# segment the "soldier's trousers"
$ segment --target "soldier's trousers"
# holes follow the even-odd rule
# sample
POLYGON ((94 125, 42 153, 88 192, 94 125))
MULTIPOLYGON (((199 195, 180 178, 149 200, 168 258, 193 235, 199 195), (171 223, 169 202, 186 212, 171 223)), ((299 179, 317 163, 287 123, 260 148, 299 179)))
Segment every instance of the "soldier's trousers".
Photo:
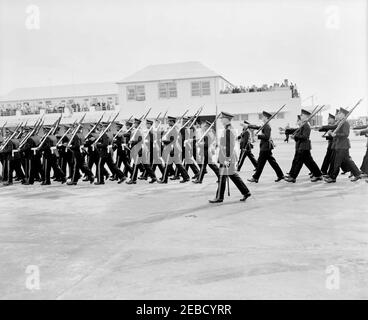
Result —
POLYGON ((242 149, 241 150, 238 163, 237 166, 237 171, 240 171, 246 157, 248 157, 252 164, 253 164, 254 168, 258 168, 257 167, 258 164, 256 159, 255 158, 255 157, 251 151, 252 150, 242 149))
POLYGON ((39 171, 38 167, 39 165, 39 161, 38 157, 37 159, 33 156, 27 156, 25 159, 25 179, 28 184, 33 184, 35 180, 36 176, 39 177, 39 171))
POLYGON ((295 179, 296 179, 300 172, 301 168, 305 165, 315 177, 319 177, 322 175, 320 170, 318 166, 313 159, 310 150, 300 150, 296 152, 295 157, 293 161, 294 166, 289 174, 289 176, 295 179))
POLYGON ((21 160, 19 159, 15 159, 10 155, 8 155, 4 161, 3 164, 3 181, 7 181, 10 183, 14 182, 13 181, 13 174, 14 170, 16 172, 16 176, 21 179, 24 179, 24 174, 21 165, 21 160))
POLYGON ((153 179, 157 178, 156 177, 155 173, 153 170, 151 165, 142 163, 140 164, 134 164, 133 167, 133 172, 131 176, 131 180, 134 181, 136 181, 138 176, 138 168, 144 169, 143 170, 143 175, 146 176, 150 177, 153 179))
POLYGON ((216 164, 212 163, 208 163, 208 160, 205 159, 203 164, 200 164, 200 169, 198 177, 198 181, 202 182, 206 171, 207 165, 216 175, 218 179, 220 175, 218 166, 216 164))
POLYGON ((336 179, 339 173, 340 167, 341 169, 344 165, 346 170, 351 172, 356 177, 360 175, 360 172, 358 168, 354 162, 351 158, 349 154, 349 150, 347 149, 336 149, 335 152, 333 168, 333 171, 331 175, 330 175, 332 179, 336 179))
POLYGON ((260 151, 258 162, 257 169, 254 175, 253 176, 254 179, 258 180, 260 177, 263 171, 265 165, 267 160, 279 178, 283 177, 283 173, 281 169, 272 154, 272 153, 271 149, 267 151, 260 151))
POLYGON ((88 167, 85 161, 83 156, 80 152, 79 150, 75 150, 74 152, 73 150, 73 165, 72 174, 71 178, 72 182, 78 182, 81 176, 80 174, 80 170, 88 177, 93 177, 93 173, 92 172, 88 167))
POLYGON ((222 164, 220 164, 220 166, 219 170, 220 174, 218 186, 216 195, 216 199, 218 199, 223 200, 226 187, 226 180, 229 178, 235 185, 243 196, 249 193, 249 190, 239 175, 235 170, 230 170, 231 174, 227 174, 228 169, 222 164))
POLYGON ((188 173, 189 168, 191 169, 195 176, 197 176, 199 174, 199 170, 195 164, 193 163, 189 163, 185 164, 185 169, 188 173))
MULTIPOLYGON (((327 175, 328 174, 331 178, 333 176, 334 172, 334 166, 336 155, 336 150, 334 149, 332 149, 330 164, 327 175)), ((349 162, 342 162, 341 165, 340 169, 344 172, 348 172, 351 170, 349 164, 349 162)), ((350 161, 351 160, 352 162, 352 160, 349 154, 350 161)))
POLYGON ((97 174, 97 182, 100 183, 104 183, 104 179, 106 168, 105 170, 104 166, 106 163, 113 176, 115 176, 120 179, 124 176, 123 172, 121 171, 113 161, 112 156, 109 154, 105 155, 107 156, 99 157, 99 161, 97 167, 96 176, 97 174))
MULTIPOLYGON (((91 151, 91 152, 88 157, 88 162, 87 164, 90 170, 93 171, 93 165, 95 165, 96 169, 96 176, 98 175, 97 171, 98 169, 100 158, 98 153, 95 149, 95 151, 91 151)), ((102 175, 106 176, 107 177, 109 175, 107 171, 104 166, 103 166, 101 170, 102 175)))
MULTIPOLYGON (((179 174, 183 177, 184 180, 189 180, 190 178, 188 173, 185 169, 181 163, 177 163, 179 164, 175 164, 179 174)), ((170 168, 172 172, 173 171, 172 166, 172 164, 166 164, 164 168, 164 173, 161 179, 163 182, 167 182, 168 180, 168 179, 170 168)))
POLYGON ((363 158, 362 164, 360 168, 361 172, 367 174, 368 174, 368 147, 365 154, 365 156, 363 158))
POLYGON ((51 182, 51 168, 53 171, 54 175, 56 179, 65 179, 65 174, 60 167, 57 161, 57 159, 56 155, 52 154, 51 152, 45 151, 43 157, 43 162, 44 178, 44 182, 49 183, 51 182))
POLYGON ((72 178, 73 170, 73 153, 70 151, 69 150, 65 152, 64 150, 60 149, 59 150, 59 166, 64 173, 67 174, 67 167, 68 169, 68 177, 71 178, 72 178))
POLYGON ((327 149, 324 159, 322 164, 321 169, 322 174, 327 174, 329 171, 329 167, 332 165, 333 149, 329 146, 327 149))
POLYGON ((117 157, 116 162, 118 168, 120 169, 122 164, 124 165, 123 173, 126 178, 128 176, 128 172, 131 176, 133 172, 133 169, 131 165, 130 164, 130 158, 126 151, 119 151, 118 149, 117 153, 117 157))

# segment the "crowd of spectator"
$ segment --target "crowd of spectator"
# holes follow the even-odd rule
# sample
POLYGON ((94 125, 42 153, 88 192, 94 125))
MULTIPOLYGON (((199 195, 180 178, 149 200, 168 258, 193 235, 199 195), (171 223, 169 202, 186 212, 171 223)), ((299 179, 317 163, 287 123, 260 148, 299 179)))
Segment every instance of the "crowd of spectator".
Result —
POLYGON ((25 102, 21 104, 0 104, 0 116, 15 116, 17 111, 20 111, 22 115, 40 114, 41 110, 45 110, 45 113, 64 113, 68 108, 70 113, 77 112, 88 112, 93 110, 96 111, 104 111, 115 110, 115 105, 110 102, 98 102, 90 104, 86 102, 82 103, 70 103, 46 104, 33 103, 25 102))
POLYGON ((226 94, 245 93, 254 92, 271 91, 276 90, 279 88, 288 88, 291 90, 292 98, 296 98, 299 97, 299 93, 297 89, 296 84, 290 83, 290 85, 287 79, 285 79, 281 84, 277 83, 272 84, 274 85, 270 85, 264 84, 263 86, 259 87, 255 85, 246 87, 244 86, 238 86, 232 87, 228 86, 223 90, 220 91, 220 94, 226 94))

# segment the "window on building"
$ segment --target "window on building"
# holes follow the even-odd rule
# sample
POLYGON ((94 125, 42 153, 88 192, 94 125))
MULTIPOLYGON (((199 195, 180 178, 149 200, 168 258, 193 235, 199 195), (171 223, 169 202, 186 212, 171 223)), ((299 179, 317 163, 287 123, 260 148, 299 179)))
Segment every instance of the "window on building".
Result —
POLYGON ((134 86, 127 86, 127 100, 145 101, 145 89, 144 85, 138 85, 134 86))
POLYGON ((162 98, 176 98, 177 96, 177 87, 175 82, 169 82, 165 83, 159 83, 158 87, 159 89, 159 97, 162 98))
POLYGON ((210 81, 194 81, 192 82, 191 83, 191 90, 192 96, 201 96, 210 95, 210 81))

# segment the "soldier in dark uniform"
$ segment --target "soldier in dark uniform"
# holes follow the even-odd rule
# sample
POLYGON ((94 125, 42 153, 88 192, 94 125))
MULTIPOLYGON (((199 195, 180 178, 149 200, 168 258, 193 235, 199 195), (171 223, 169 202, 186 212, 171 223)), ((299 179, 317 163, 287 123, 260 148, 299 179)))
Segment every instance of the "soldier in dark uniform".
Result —
MULTIPOLYGON (((197 137, 196 142, 197 147, 198 145, 199 165, 200 169, 199 174, 197 179, 191 182, 198 184, 202 184, 204 176, 206 172, 207 165, 214 172, 218 179, 220 178, 219 170, 218 166, 213 162, 212 157, 215 153, 216 143, 216 136, 215 132, 211 129, 203 138, 200 142, 201 137, 197 137)), ((208 121, 204 121, 201 125, 202 130, 202 134, 205 134, 209 127, 212 123, 208 121)))
POLYGON ((58 142, 56 147, 59 156, 58 160, 58 164, 63 173, 64 172, 68 179, 72 179, 73 169, 73 155, 72 151, 68 148, 66 148, 66 146, 69 142, 72 135, 72 127, 68 125, 62 125, 61 127, 63 128, 64 132, 59 131, 57 135, 58 142), (66 135, 65 136, 66 131, 68 131, 66 135), (67 177, 67 173, 68 171, 68 175, 67 177))
POLYGON ((152 170, 152 168, 150 164, 149 155, 147 148, 143 148, 144 140, 143 133, 140 128, 141 120, 139 119, 135 119, 134 124, 135 128, 133 132, 129 143, 131 152, 131 156, 134 164, 133 167, 133 173, 130 180, 126 184, 136 184, 137 177, 138 173, 138 168, 141 168, 142 172, 146 172, 147 176, 151 178, 150 183, 153 183, 157 181, 155 174, 152 170))
MULTIPOLYGON (((91 127, 92 132, 88 135, 86 137, 84 146, 87 150, 88 157, 88 161, 87 164, 90 170, 93 171, 93 168, 94 164, 96 168, 96 175, 97 177, 97 173, 100 157, 98 150, 98 149, 92 146, 96 139, 99 137, 100 131, 96 127, 93 131, 91 127)), ((107 171, 103 165, 103 167, 101 173, 107 180, 109 176, 109 174, 107 171)), ((90 179, 86 176, 83 180, 83 181, 87 181, 90 179)), ((98 126, 106 125, 107 127, 108 123, 103 123, 98 126)))
POLYGON ((288 182, 295 182, 298 175, 304 163, 312 173, 311 181, 314 182, 322 180, 322 175, 320 170, 318 166, 313 159, 311 153, 311 146, 310 135, 311 129, 309 124, 307 120, 311 113, 306 110, 302 109, 301 114, 301 127, 292 134, 296 143, 296 151, 295 156, 293 162, 292 170, 289 172, 289 176, 284 178, 288 182))
POLYGON ((37 178, 39 179, 40 170, 43 171, 39 167, 41 166, 40 159, 40 154, 38 151, 34 152, 34 149, 36 149, 40 142, 40 138, 36 132, 32 132, 34 133, 29 137, 27 139, 24 144, 20 150, 25 159, 25 179, 23 184, 30 185, 34 184, 35 179, 37 178))
MULTIPOLYGON (((325 135, 325 138, 328 142, 328 144, 326 152, 321 168, 321 172, 323 176, 327 177, 328 171, 329 173, 329 169, 332 165, 333 155, 333 137, 329 135, 325 135)), ((328 124, 319 128, 318 132, 325 132, 336 129, 336 123, 335 125, 336 120, 335 116, 333 114, 329 114, 328 119, 328 124)))
POLYGON ((341 107, 337 117, 338 122, 343 121, 342 126, 334 134, 332 130, 326 133, 333 137, 333 141, 335 152, 333 167, 333 170, 328 178, 324 178, 327 183, 334 183, 339 173, 339 171, 342 165, 346 166, 347 170, 351 171, 353 175, 352 182, 354 182, 360 179, 360 172, 356 165, 349 155, 350 143, 348 136, 350 132, 350 126, 348 122, 344 118, 348 113, 348 111, 341 107))
POLYGON ((122 171, 118 169, 116 165, 113 161, 112 156, 109 150, 109 147, 112 143, 113 137, 113 133, 109 131, 102 133, 102 126, 97 126, 96 130, 97 136, 98 134, 99 139, 94 142, 96 148, 98 152, 99 158, 96 174, 97 178, 97 182, 95 182, 95 185, 99 185, 104 184, 104 166, 106 163, 113 176, 115 176, 119 179, 118 184, 122 183, 126 179, 122 171))
POLYGON ((19 149, 20 139, 15 136, 4 146, 3 145, 2 154, 4 158, 3 167, 4 165, 3 184, 6 185, 13 185, 13 173, 15 170, 16 175, 19 179, 24 180, 24 174, 21 167, 21 157, 19 152, 12 152, 19 149))
POLYGON ((127 130, 123 133, 122 138, 122 140, 121 149, 117 148, 117 155, 118 159, 117 164, 118 168, 120 169, 122 162, 124 166, 123 173, 125 177, 129 177, 128 176, 129 173, 131 177, 133 173, 133 167, 132 169, 131 162, 130 151, 128 146, 130 139, 132 131, 133 122, 129 121, 127 121, 125 125, 127 130))
MULTIPOLYGON (((267 160, 275 172, 277 176, 276 183, 284 179, 284 175, 281 169, 272 154, 272 150, 274 149, 273 143, 271 139, 271 128, 269 124, 265 124, 263 128, 261 134, 258 134, 258 138, 260 141, 260 153, 259 155, 257 169, 252 178, 247 180, 249 181, 257 183, 261 175, 265 165, 267 160)), ((262 119, 264 123, 266 123, 272 115, 264 110, 262 119)), ((257 130, 261 128, 260 126, 249 126, 249 127, 257 130)))
POLYGON ((237 159, 235 151, 235 142, 237 137, 233 130, 231 124, 231 120, 233 117, 233 115, 227 113, 221 112, 220 117, 222 123, 224 127, 224 131, 220 139, 219 144, 219 156, 218 160, 220 164, 220 169, 219 167, 220 174, 218 186, 215 199, 208 201, 211 203, 219 203, 223 202, 227 179, 231 179, 238 189, 243 196, 243 198, 239 201, 244 201, 252 195, 250 193, 243 181, 235 170, 236 161, 237 159))
POLYGON ((179 173, 184 178, 179 183, 184 183, 190 181, 188 173, 182 165, 181 148, 178 142, 178 136, 179 134, 178 129, 173 127, 176 122, 176 118, 172 117, 168 117, 168 124, 169 126, 162 138, 162 142, 164 146, 162 157, 165 162, 165 167, 163 176, 158 183, 168 183, 168 178, 170 167, 174 163, 179 173))
MULTIPOLYGON (((66 178, 65 174, 61 169, 57 161, 56 149, 56 145, 58 141, 56 134, 49 134, 42 145, 39 149, 43 155, 43 163, 44 179, 41 185, 51 185, 51 168, 54 174, 55 180, 64 183, 66 182, 66 178)), ((44 127, 45 134, 47 134, 51 128, 44 127)))
POLYGON ((73 164, 71 181, 67 182, 67 185, 77 185, 78 180, 81 178, 80 170, 87 176, 90 183, 94 183, 94 176, 92 172, 88 167, 86 163, 83 155, 81 151, 81 147, 85 144, 84 137, 82 130, 82 125, 78 130, 77 134, 75 134, 74 138, 70 137, 72 140, 65 144, 67 147, 69 143, 69 147, 73 154, 73 164))
MULTIPOLYGON (((157 137, 158 137, 157 132, 153 126, 153 121, 148 119, 146 121, 146 127, 148 131, 146 134, 144 143, 143 148, 143 152, 145 152, 146 159, 153 173, 156 173, 157 166, 163 175, 164 171, 164 168, 160 160, 161 152, 160 144, 158 144, 157 137)), ((146 180, 148 176, 147 170, 145 170, 142 179, 146 180)), ((156 126, 159 127, 159 121, 156 126)), ((150 182, 152 183, 156 181, 150 182)))
POLYGON ((248 129, 249 122, 244 120, 244 123, 242 132, 238 137, 239 142, 240 140, 240 150, 241 150, 238 163, 237 166, 237 170, 239 173, 246 157, 248 157, 256 170, 257 166, 257 161, 254 156, 252 152, 253 145, 252 145, 250 137, 250 133, 248 129))

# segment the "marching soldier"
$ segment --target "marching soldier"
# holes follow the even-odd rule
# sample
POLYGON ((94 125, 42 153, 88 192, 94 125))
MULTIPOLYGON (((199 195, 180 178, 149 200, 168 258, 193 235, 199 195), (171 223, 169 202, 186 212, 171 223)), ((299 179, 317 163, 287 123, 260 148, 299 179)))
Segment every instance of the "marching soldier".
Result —
POLYGON ((113 161, 112 156, 108 149, 109 149, 110 143, 112 143, 113 135, 107 131, 108 132, 102 132, 102 128, 100 125, 96 127, 96 132, 98 136, 98 141, 94 142, 99 156, 99 159, 96 173, 97 181, 93 184, 97 185, 101 185, 105 183, 104 180, 105 175, 104 174, 104 166, 106 163, 113 176, 115 176, 119 179, 118 183, 120 184, 125 181, 125 177, 122 171, 115 165, 113 161))
POLYGON ((223 202, 226 185, 226 180, 231 179, 238 189, 243 196, 239 201, 244 201, 252 195, 250 193, 243 181, 235 170, 235 166, 237 158, 235 151, 235 144, 236 136, 231 125, 231 120, 233 117, 233 115, 223 112, 221 112, 219 117, 224 127, 224 131, 220 139, 219 144, 219 155, 218 160, 220 164, 219 170, 220 174, 218 186, 215 199, 208 201, 211 203, 221 203, 223 202))
POLYGON ((85 142, 84 140, 84 136, 82 132, 82 126, 80 126, 77 133, 73 136, 69 142, 65 144, 68 148, 69 143, 69 147, 73 154, 73 164, 71 181, 67 182, 67 185, 77 185, 78 180, 81 178, 80 171, 86 175, 91 184, 94 182, 94 176, 92 172, 88 167, 82 154, 81 149, 85 142))
MULTIPOLYGON (((262 116, 262 120, 264 124, 261 134, 258 134, 258 138, 260 141, 260 151, 258 161, 257 169, 252 178, 247 180, 250 182, 254 182, 257 183, 263 171, 265 165, 267 160, 275 172, 277 176, 276 183, 284 179, 284 175, 280 167, 273 156, 272 151, 274 147, 271 137, 271 126, 267 123, 268 119, 273 116, 269 113, 263 110, 262 116)), ((249 126, 249 128, 260 130, 260 126, 249 126)))
POLYGON ((179 173, 184 178, 179 183, 185 183, 190 181, 189 175, 185 169, 182 164, 181 153, 181 149, 178 142, 178 136, 179 132, 174 126, 176 122, 176 118, 172 117, 168 117, 168 128, 166 132, 162 138, 162 142, 164 146, 162 155, 165 162, 165 167, 163 177, 157 183, 168 183, 168 178, 170 167, 174 163, 179 173))
POLYGON ((295 183, 297 177, 304 163, 312 173, 311 183, 322 180, 322 175, 320 170, 318 166, 313 159, 311 153, 311 146, 310 135, 311 129, 309 124, 307 120, 311 114, 311 113, 306 110, 302 109, 301 114, 301 124, 300 128, 296 130, 293 134, 294 139, 296 143, 296 151, 295 156, 293 162, 293 169, 289 173, 289 177, 285 177, 285 181, 295 183))
MULTIPOLYGON (((328 171, 329 173, 329 169, 332 165, 333 155, 333 137, 330 135, 325 134, 325 138, 328 142, 328 144, 326 152, 321 168, 321 172, 324 177, 327 177, 328 171)), ((336 120, 335 116, 333 114, 329 114, 328 119, 328 124, 325 126, 323 126, 317 131, 322 132, 327 132, 336 128, 336 123, 335 125, 336 120)))
MULTIPOLYGON (((216 135, 212 128, 202 139, 203 140, 197 139, 197 141, 199 160, 199 165, 200 169, 199 174, 197 179, 191 182, 198 184, 202 184, 204 176, 206 172, 207 165, 216 175, 218 180, 220 175, 218 166, 213 162, 212 157, 215 153, 216 143, 216 135)), ((213 123, 208 121, 204 121, 201 125, 203 135, 213 123)))
MULTIPOLYGON (((56 150, 57 138, 55 134, 49 134, 45 139, 44 143, 40 146, 39 150, 43 155, 43 165, 44 179, 40 185, 51 185, 51 169, 52 169, 56 180, 62 183, 66 183, 66 177, 64 172, 62 171, 57 162, 57 157, 54 150, 56 150)), ((50 127, 44 127, 44 133, 47 134, 52 128, 50 127)))
POLYGON ((140 167, 142 172, 146 172, 147 176, 151 177, 151 181, 148 183, 153 183, 157 181, 155 174, 152 169, 149 163, 149 154, 147 150, 143 150, 143 134, 140 128, 141 120, 136 118, 134 122, 135 130, 131 136, 130 142, 129 142, 133 164, 133 173, 130 180, 126 184, 136 184, 138 174, 138 170, 140 167))
POLYGON ((346 165, 349 171, 351 171, 353 175, 352 182, 354 182, 360 179, 360 172, 353 160, 350 157, 349 153, 350 145, 349 136, 350 130, 350 126, 348 122, 343 118, 349 113, 345 108, 341 108, 337 116, 337 121, 343 121, 342 125, 335 133, 330 130, 328 134, 333 137, 333 141, 335 153, 333 165, 333 170, 330 176, 324 180, 328 183, 334 183, 339 173, 339 171, 342 165, 346 165))
POLYGON ((247 126, 249 123, 248 121, 244 120, 243 128, 242 132, 238 137, 239 142, 240 140, 240 150, 241 150, 238 163, 237 166, 237 170, 239 173, 246 157, 248 157, 256 170, 257 166, 257 161, 254 156, 252 152, 253 145, 252 145, 250 137, 250 133, 247 126))

